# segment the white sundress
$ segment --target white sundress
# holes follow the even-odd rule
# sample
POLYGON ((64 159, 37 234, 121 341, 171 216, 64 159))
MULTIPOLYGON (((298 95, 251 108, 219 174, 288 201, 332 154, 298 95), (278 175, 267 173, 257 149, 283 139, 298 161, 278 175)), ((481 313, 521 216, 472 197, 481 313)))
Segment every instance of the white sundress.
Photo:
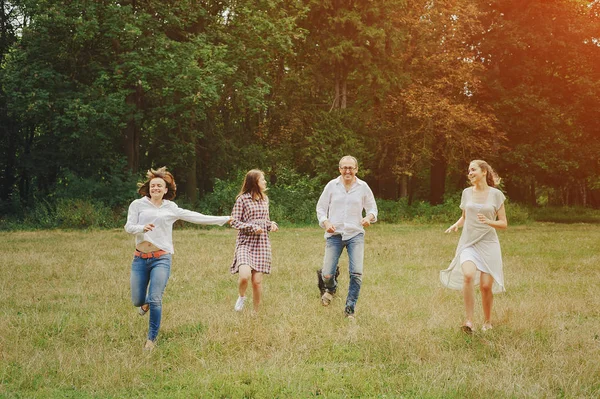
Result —
MULTIPOLYGON (((488 219, 496 220, 497 213, 505 200, 505 196, 500 190, 491 187, 486 201, 480 204, 472 202, 473 187, 464 189, 462 194, 460 208, 465 210, 465 220, 454 258, 447 269, 440 271, 440 281, 445 287, 457 290, 462 290, 464 278, 461 265, 461 253, 463 253, 463 259, 473 260, 479 270, 489 274, 493 277, 494 281, 492 288, 493 293, 505 292, 502 257, 500 245, 496 230, 492 227, 478 221, 476 213, 483 213, 488 219)), ((479 285, 480 273, 476 273, 474 284, 479 285)))

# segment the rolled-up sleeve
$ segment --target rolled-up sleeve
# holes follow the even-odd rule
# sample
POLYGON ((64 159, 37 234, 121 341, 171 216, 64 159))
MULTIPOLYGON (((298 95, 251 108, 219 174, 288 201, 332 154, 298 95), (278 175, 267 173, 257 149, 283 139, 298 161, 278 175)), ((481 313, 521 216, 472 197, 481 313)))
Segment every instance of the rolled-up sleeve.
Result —
POLYGON ((324 228, 324 221, 328 219, 328 215, 330 203, 331 191, 331 184, 327 184, 324 189, 317 203, 316 210, 318 220, 320 227, 324 228))
POLYGON ((374 216, 374 220, 371 222, 374 223, 377 221, 378 214, 378 210, 376 202, 372 191, 369 186, 365 184, 365 185, 364 208, 366 213, 366 215, 372 214, 374 216))

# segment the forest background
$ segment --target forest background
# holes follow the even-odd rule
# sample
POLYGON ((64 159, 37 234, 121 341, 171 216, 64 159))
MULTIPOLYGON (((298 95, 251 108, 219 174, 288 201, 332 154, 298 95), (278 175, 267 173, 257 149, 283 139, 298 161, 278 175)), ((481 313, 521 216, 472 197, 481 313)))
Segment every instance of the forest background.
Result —
POLYGON ((576 207, 553 214, 583 215, 600 207, 600 1, 578 0, 439 0, 326 0, 112 1, 0 0, 0 228, 122 226, 128 203, 137 197, 135 184, 149 167, 169 166, 178 180, 178 201, 206 213, 229 213, 244 172, 255 167, 263 169, 270 180, 273 219, 293 223, 314 223, 314 205, 325 182, 336 176, 339 157, 350 153, 360 160, 359 176, 370 184, 382 209, 383 220, 422 219, 441 221, 456 219, 460 192, 466 185, 466 169, 471 159, 485 159, 497 169, 512 207, 512 220, 528 219, 542 206, 576 207))

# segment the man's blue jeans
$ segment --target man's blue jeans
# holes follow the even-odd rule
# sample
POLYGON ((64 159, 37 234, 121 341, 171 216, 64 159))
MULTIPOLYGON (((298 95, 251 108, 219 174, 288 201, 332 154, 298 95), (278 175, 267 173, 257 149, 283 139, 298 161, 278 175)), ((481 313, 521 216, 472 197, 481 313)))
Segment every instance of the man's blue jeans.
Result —
POLYGON ((326 239, 326 246, 322 271, 322 278, 326 289, 330 292, 336 289, 337 285, 335 276, 340 256, 345 246, 349 259, 349 272, 350 280, 346 302, 346 306, 353 312, 359 295, 362 282, 363 267, 364 259, 364 234, 361 233, 347 240, 342 240, 342 235, 334 235, 326 239))
POLYGON ((130 280, 131 288, 131 298, 134 306, 138 307, 147 303, 150 307, 149 312, 149 322, 148 339, 154 341, 156 340, 160 328, 162 313, 162 297, 169 278, 172 258, 172 254, 166 254, 156 258, 145 259, 135 256, 132 263, 130 280))

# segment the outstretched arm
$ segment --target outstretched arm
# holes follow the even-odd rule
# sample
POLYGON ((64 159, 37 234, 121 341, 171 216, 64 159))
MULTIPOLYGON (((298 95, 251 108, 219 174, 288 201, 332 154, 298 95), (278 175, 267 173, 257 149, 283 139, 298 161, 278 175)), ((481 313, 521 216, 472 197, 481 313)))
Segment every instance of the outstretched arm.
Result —
POLYGON ((209 225, 218 225, 222 226, 230 221, 230 216, 216 216, 206 215, 196 212, 180 208, 177 208, 177 218, 188 222, 196 224, 209 225))

